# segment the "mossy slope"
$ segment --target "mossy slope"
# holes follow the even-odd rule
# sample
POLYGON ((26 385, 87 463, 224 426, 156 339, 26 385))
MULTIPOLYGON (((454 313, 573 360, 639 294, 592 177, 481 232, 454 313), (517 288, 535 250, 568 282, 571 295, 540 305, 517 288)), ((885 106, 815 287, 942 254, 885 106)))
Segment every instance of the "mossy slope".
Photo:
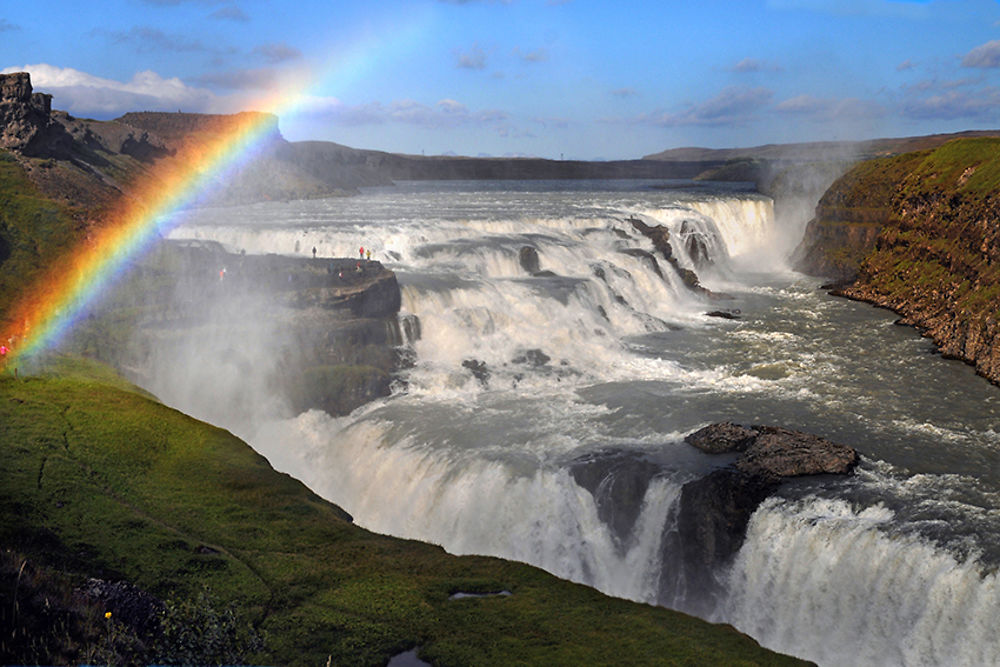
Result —
POLYGON ((352 524, 343 511, 313 494, 296 480, 272 470, 266 461, 230 433, 195 420, 165 406, 99 367, 76 361, 30 377, 0 376, 0 451, 5 464, 0 471, 0 543, 40 563, 71 574, 127 579, 157 596, 192 597, 206 584, 222 601, 235 603, 263 632, 267 642, 259 662, 288 665, 345 664, 384 664, 392 654, 420 646, 422 657, 437 664, 800 664, 765 650, 730 627, 714 625, 671 611, 609 598, 589 588, 563 581, 532 567, 491 558, 450 556, 435 546, 373 534, 352 524), (454 591, 494 591, 511 590, 512 596, 448 600, 454 591))

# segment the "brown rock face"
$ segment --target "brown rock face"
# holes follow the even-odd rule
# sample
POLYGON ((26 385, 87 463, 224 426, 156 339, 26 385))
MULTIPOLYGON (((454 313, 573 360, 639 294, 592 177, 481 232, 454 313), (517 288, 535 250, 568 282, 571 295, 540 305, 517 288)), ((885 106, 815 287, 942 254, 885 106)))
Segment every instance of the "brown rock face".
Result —
POLYGON ((734 466, 743 473, 774 479, 806 475, 825 474, 845 474, 851 471, 859 461, 859 455, 853 448, 835 443, 815 435, 773 426, 743 426, 727 422, 707 426, 689 435, 685 440, 689 444, 709 453, 742 452, 734 466))
POLYGON ((850 447, 834 443, 818 436, 777 427, 755 427, 758 435, 736 463, 736 467, 743 472, 765 476, 782 477, 822 474, 846 474, 855 467, 859 459, 857 451, 850 447))
POLYGON ((0 74, 0 148, 10 149, 22 152, 30 152, 32 146, 50 124, 51 95, 33 94, 29 74, 25 72, 8 74, 0 74))

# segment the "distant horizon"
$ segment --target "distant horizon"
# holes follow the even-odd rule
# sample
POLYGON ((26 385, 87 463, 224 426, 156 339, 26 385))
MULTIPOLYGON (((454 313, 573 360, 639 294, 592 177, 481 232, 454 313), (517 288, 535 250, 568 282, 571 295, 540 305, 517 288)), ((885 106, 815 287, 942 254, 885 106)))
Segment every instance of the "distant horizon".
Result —
POLYGON ((300 1, 292 10, 265 0, 110 0, 97 12, 83 12, 66 0, 10 7, 0 21, 0 72, 29 71, 36 89, 55 95, 57 108, 103 121, 136 109, 224 114, 251 108, 282 108, 282 134, 291 141, 322 140, 365 149, 409 154, 541 158, 591 161, 633 159, 675 148, 744 148, 772 144, 857 141, 1000 128, 1000 3, 992 0, 758 0, 746 2, 667 3, 638 0, 611 5, 593 0, 388 0, 382 3, 300 1))

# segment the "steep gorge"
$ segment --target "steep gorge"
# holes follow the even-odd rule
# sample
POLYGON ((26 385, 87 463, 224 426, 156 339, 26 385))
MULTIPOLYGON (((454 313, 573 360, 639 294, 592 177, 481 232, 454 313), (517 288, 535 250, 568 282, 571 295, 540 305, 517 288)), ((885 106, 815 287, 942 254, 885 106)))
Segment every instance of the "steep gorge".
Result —
POLYGON ((821 199, 799 250, 799 269, 811 274, 831 277, 840 283, 838 294, 891 309, 901 315, 901 323, 912 325, 934 340, 943 354, 974 365, 978 373, 995 383, 1000 383, 1000 224, 1000 139, 981 138, 954 141, 934 150, 862 162, 838 180, 821 199))

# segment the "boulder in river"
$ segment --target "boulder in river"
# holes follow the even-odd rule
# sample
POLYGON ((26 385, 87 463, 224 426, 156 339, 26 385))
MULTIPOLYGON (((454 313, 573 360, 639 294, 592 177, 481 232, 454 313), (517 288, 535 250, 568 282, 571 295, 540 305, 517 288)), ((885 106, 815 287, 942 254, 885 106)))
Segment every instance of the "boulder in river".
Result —
POLYGON ((735 463, 736 468, 744 473, 776 478, 821 474, 845 474, 850 472, 860 460, 856 449, 835 443, 819 436, 775 426, 743 426, 726 422, 709 425, 687 436, 684 441, 708 453, 721 453, 733 451, 742 453, 735 463))

